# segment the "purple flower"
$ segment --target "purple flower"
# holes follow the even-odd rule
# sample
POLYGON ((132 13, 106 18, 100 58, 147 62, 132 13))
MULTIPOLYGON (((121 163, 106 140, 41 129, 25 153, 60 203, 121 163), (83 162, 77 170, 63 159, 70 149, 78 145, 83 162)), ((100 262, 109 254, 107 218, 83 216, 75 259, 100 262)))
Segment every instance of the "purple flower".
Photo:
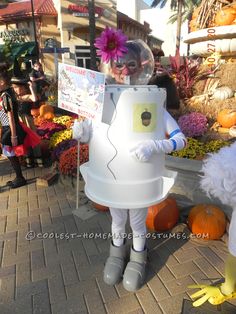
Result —
POLYGON ((79 145, 78 144, 77 140, 73 139, 68 139, 70 140, 65 140, 61 142, 53 149, 52 154, 52 160, 54 161, 59 160, 61 154, 66 150, 77 145, 79 145))
POLYGON ((56 132, 58 132, 67 128, 65 127, 67 126, 56 123, 55 123, 51 121, 44 121, 37 129, 36 131, 39 136, 43 139, 50 139, 51 136, 56 132))
POLYGON ((189 137, 193 137, 202 136, 207 130, 207 119, 205 115, 201 113, 197 112, 191 112, 193 113, 186 114, 180 117, 178 121, 178 123, 182 132, 183 132, 185 136, 189 137))
POLYGON ((117 61, 118 57, 122 57, 125 52, 126 54, 128 50, 125 44, 127 40, 127 37, 123 34, 121 30, 117 30, 110 28, 106 27, 106 29, 102 32, 100 37, 96 38, 95 43, 95 47, 99 49, 97 53, 97 55, 101 56, 103 62, 108 63, 111 59, 117 61))

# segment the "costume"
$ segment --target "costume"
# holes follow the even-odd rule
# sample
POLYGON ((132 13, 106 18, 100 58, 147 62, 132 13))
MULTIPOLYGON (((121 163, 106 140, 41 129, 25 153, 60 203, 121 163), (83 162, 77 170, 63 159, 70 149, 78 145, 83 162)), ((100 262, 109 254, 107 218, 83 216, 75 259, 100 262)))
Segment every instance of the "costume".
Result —
POLYGON ((203 176, 201 182, 201 187, 207 194, 219 198, 222 203, 231 206, 233 209, 229 229, 229 238, 228 245, 229 253, 225 265, 225 283, 215 286, 198 285, 190 286, 190 288, 200 288, 201 290, 195 293, 190 297, 195 298, 199 298, 198 300, 194 301, 193 306, 199 306, 208 300, 210 303, 215 305, 220 304, 229 299, 236 298, 236 188, 236 165, 235 161, 236 151, 236 142, 230 146, 222 148, 218 153, 212 154, 205 160, 202 170, 203 172, 203 176))
POLYGON ((123 274, 123 284, 125 289, 129 291, 137 291, 144 282, 147 253, 146 242, 146 218, 148 206, 155 204, 166 198, 169 190, 174 183, 175 173, 166 170, 164 166, 164 154, 183 148, 186 144, 186 139, 175 121, 164 108, 166 94, 164 90, 159 89, 155 86, 146 86, 147 82, 152 75, 154 63, 151 51, 142 41, 132 41, 125 44, 122 56, 111 61, 108 78, 108 82, 115 82, 128 85, 106 85, 102 122, 93 124, 85 120, 81 125, 81 133, 79 137, 82 142, 90 139, 89 154, 89 162, 82 165, 80 169, 85 181, 85 192, 89 198, 96 202, 110 207, 112 222, 111 230, 113 239, 110 245, 110 255, 107 260, 104 270, 104 281, 112 286, 121 280, 123 274), (125 263, 127 256, 125 227, 128 215, 133 236, 133 245, 130 250, 129 263, 125 263), (166 132, 170 137, 166 140, 166 132))
POLYGON ((11 87, 1 93, 0 100, 0 119, 2 126, 2 131, 1 142, 3 146, 3 154, 9 157, 25 155, 30 147, 33 147, 39 144, 40 139, 34 132, 19 121, 18 112, 18 104, 16 99, 15 94, 11 87), (11 131, 7 112, 13 112, 14 119, 16 128, 16 132, 18 140, 18 145, 12 148, 11 137, 11 131))

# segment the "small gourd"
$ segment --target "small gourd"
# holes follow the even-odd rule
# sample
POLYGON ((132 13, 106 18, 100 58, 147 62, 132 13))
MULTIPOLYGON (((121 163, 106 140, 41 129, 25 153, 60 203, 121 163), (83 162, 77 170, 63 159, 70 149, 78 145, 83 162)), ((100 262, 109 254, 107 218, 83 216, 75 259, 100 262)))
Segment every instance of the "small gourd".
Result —
POLYGON ((234 24, 234 20, 236 19, 236 8, 234 7, 227 7, 229 8, 224 8, 218 11, 215 17, 215 25, 217 26, 221 26, 234 24))
POLYGON ((188 218, 188 225, 192 233, 197 235, 198 237, 202 236, 202 239, 212 239, 210 240, 220 239, 223 235, 226 229, 226 217, 223 211, 218 207, 214 205, 208 204, 200 204, 193 207, 190 211, 188 218))
POLYGON ((233 97, 234 93, 232 89, 230 87, 224 86, 225 87, 221 87, 216 89, 215 90, 213 94, 213 98, 217 100, 223 100, 233 97))
POLYGON ((231 128, 231 127, 236 125, 236 109, 222 109, 218 114, 217 118, 217 122, 224 128, 231 128))

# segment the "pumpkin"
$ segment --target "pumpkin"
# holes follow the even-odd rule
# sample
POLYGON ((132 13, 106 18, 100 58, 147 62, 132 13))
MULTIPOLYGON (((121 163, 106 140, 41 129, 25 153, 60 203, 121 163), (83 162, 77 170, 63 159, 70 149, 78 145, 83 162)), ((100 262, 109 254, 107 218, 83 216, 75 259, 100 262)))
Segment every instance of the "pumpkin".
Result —
POLYGON ((54 116, 55 117, 54 113, 50 112, 46 112, 43 116, 44 119, 47 120, 53 120, 54 116))
POLYGON ((158 231, 165 231, 170 229, 174 227, 178 221, 179 217, 179 211, 175 199, 171 198, 168 198, 163 201, 155 205, 151 206, 148 208, 148 212, 146 220, 146 225, 149 230, 160 232, 158 231))
POLYGON ((45 115, 43 114, 49 113, 47 112, 54 113, 54 107, 50 105, 46 104, 42 104, 44 105, 41 105, 39 109, 40 115, 42 117, 45 115))
POLYGON ((232 89, 226 86, 223 87, 222 87, 215 89, 215 90, 213 94, 213 98, 217 100, 223 100, 233 97, 234 93, 232 89))
POLYGON ((188 218, 188 225, 192 233, 198 236, 202 235, 202 239, 212 239, 210 240, 220 239, 224 233, 226 228, 226 218, 224 212, 218 207, 214 205, 206 204, 200 204, 193 207, 190 211, 188 218))
POLYGON ((236 125, 236 109, 223 109, 223 110, 219 112, 217 118, 217 122, 224 128, 230 128, 235 125, 236 125))
POLYGON ((109 208, 103 205, 93 202, 92 201, 92 206, 96 209, 100 211, 108 211, 109 209, 109 208))
POLYGON ((236 17, 236 8, 234 7, 227 7, 229 8, 224 8, 218 11, 215 17, 215 25, 218 26, 230 25, 233 24, 236 17))

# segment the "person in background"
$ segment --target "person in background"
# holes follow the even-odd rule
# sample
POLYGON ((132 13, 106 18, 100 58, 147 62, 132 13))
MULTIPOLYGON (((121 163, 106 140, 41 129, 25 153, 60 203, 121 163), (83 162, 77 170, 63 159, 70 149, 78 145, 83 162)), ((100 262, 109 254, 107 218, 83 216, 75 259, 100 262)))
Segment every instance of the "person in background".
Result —
POLYGON ((30 74, 29 75, 31 81, 36 84, 36 91, 39 96, 40 100, 44 100, 45 94, 44 96, 45 90, 49 85, 49 84, 46 79, 41 63, 38 61, 36 61, 33 66, 33 68, 30 74))
MULTIPOLYGON (((21 121, 32 130, 36 132, 36 128, 31 114, 31 110, 38 99, 35 89, 32 82, 25 79, 21 77, 14 77, 11 79, 11 83, 16 95, 19 106, 18 107, 19 116, 21 121)), ((26 166, 29 167, 37 166, 42 167, 43 165, 41 154, 40 146, 38 145, 34 148, 29 150, 29 154, 26 158, 26 166)))
POLYGON ((161 61, 161 57, 164 56, 164 52, 160 49, 156 49, 152 51, 154 56, 155 64, 154 72, 148 84, 149 85, 155 85, 160 88, 165 88, 166 90, 167 95, 166 104, 166 109, 169 110, 175 110, 179 109, 180 105, 180 101, 177 89, 173 79, 171 77, 167 70, 162 66, 161 61))
POLYGON ((22 128, 20 127, 17 109, 18 109, 17 101, 13 90, 10 86, 10 80, 8 76, 6 63, 0 63, 0 122, 2 126, 1 142, 2 146, 2 153, 7 157, 11 164, 15 172, 16 176, 14 180, 6 182, 8 183, 6 184, 12 188, 16 188, 27 184, 27 183, 22 173, 20 162, 13 149, 15 147, 23 142, 26 134, 22 128))

